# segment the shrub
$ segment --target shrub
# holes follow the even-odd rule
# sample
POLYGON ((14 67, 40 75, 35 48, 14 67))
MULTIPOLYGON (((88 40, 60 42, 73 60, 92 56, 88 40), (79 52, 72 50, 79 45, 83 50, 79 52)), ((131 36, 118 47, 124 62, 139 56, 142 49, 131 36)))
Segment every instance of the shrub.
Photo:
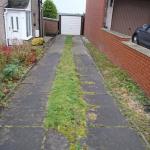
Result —
MULTIPOLYGON (((0 45, 0 106, 4 105, 2 99, 15 87, 17 82, 26 71, 26 70, 29 66, 37 61, 43 53, 43 48, 41 47, 34 47, 37 49, 33 49, 33 47, 31 44, 25 43, 27 44, 13 46, 9 47, 2 45, 0 45)), ((43 38, 37 38, 35 44, 36 45, 40 45, 44 43, 44 42, 43 38)))
POLYGON ((6 66, 3 71, 2 74, 3 72, 3 79, 9 79, 18 78, 19 69, 18 65, 14 64, 10 64, 6 65, 6 66))
POLYGON ((52 0, 45 0, 43 7, 43 16, 45 17, 52 18, 56 19, 57 17, 57 9, 55 5, 52 0))
POLYGON ((32 46, 37 46, 45 44, 44 43, 44 39, 42 38, 33 38, 32 41, 32 46))
POLYGON ((1 46, 0 47, 0 51, 6 55, 11 55, 12 49, 13 48, 3 45, 1 46))
POLYGON ((11 64, 12 62, 12 61, 17 60, 21 63, 23 64, 27 64, 26 63, 28 57, 31 53, 32 48, 31 45, 27 44, 23 44, 25 45, 14 46, 13 49, 13 55, 12 53, 11 64))
POLYGON ((31 52, 31 54, 30 52, 26 60, 26 64, 29 65, 35 63, 36 63, 37 59, 37 55, 36 50, 32 49, 31 52))
POLYGON ((7 62, 7 59, 5 55, 0 51, 0 71, 4 68, 7 62))
POLYGON ((5 95, 0 89, 0 99, 4 98, 5 96, 5 95))
POLYGON ((2 67, 3 68, 4 67, 6 63, 8 63, 11 57, 13 49, 12 51, 12 48, 7 46, 1 45, 0 48, 0 71, 2 67))

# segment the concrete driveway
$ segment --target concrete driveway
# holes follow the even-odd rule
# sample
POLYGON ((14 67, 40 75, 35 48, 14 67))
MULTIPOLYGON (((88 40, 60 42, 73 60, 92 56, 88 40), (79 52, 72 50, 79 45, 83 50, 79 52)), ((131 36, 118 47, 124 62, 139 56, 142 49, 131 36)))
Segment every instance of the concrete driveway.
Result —
MULTIPOLYGON (((55 75, 56 69, 63 51, 64 45, 65 36, 57 36, 53 45, 49 49, 41 60, 30 72, 27 77, 16 91, 12 97, 11 102, 8 108, 2 113, 0 121, 0 150, 67 150, 69 146, 66 138, 55 131, 51 129, 49 130, 44 129, 43 124, 43 120, 45 115, 48 98, 52 85, 55 75)), ((93 60, 87 51, 80 37, 78 36, 73 38, 73 52, 77 70, 80 75, 80 80, 86 83, 91 82, 95 84, 82 84, 83 91, 88 92, 84 96, 86 101, 91 104, 96 106, 95 110, 90 109, 87 115, 87 124, 88 132, 87 137, 81 141, 82 144, 87 146, 89 150, 144 150, 145 146, 144 142, 138 134, 134 130, 129 127, 128 122, 125 118, 121 113, 114 101, 112 97, 108 94, 107 90, 104 85, 103 80, 101 73, 97 70, 93 60), (95 119, 89 119, 91 114, 95 115, 95 119), (91 92, 96 94, 87 94, 91 92)))

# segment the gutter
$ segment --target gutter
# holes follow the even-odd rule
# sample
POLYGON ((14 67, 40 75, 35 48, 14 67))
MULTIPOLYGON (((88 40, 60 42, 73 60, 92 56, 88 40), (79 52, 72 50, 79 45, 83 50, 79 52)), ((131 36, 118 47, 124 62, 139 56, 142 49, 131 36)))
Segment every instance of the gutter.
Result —
POLYGON ((14 8, 5 8, 5 10, 16 11, 32 11, 30 10, 24 9, 14 8))

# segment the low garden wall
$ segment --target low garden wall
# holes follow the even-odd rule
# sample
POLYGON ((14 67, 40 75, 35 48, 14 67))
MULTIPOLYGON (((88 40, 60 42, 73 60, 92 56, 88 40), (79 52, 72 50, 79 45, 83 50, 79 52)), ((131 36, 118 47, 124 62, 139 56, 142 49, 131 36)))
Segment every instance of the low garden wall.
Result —
POLYGON ((98 34, 94 35, 88 33, 87 32, 85 36, 98 48, 106 54, 113 63, 119 66, 127 71, 128 73, 141 88, 150 96, 150 50, 141 47, 129 42, 129 37, 126 37, 122 35, 118 35, 114 32, 108 31, 104 29, 100 29, 98 34))
POLYGON ((54 35, 58 34, 59 28, 59 20, 57 19, 52 19, 44 17, 43 20, 44 34, 48 36, 50 35, 54 35))

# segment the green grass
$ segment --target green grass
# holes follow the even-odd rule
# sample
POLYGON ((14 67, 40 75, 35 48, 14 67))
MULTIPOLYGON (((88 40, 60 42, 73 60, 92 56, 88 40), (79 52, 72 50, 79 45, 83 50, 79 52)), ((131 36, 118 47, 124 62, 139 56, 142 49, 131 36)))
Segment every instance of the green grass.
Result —
POLYGON ((76 69, 73 59, 73 57, 71 49, 73 44, 72 41, 72 37, 68 36, 66 39, 65 44, 64 51, 57 69, 56 76, 56 77, 53 83, 53 87, 49 97, 47 110, 47 114, 44 122, 46 128, 51 128, 55 129, 66 137, 70 143, 70 149, 73 150, 77 149, 75 145, 78 145, 78 140, 83 137, 86 136, 86 112, 88 107, 86 103, 82 98, 82 93, 80 85, 80 83, 76 69))
POLYGON ((113 64, 112 63, 106 56, 106 55, 97 49, 90 43, 86 43, 87 48, 88 48, 91 55, 96 63, 97 67, 99 68, 103 75, 105 81, 104 81, 107 86, 107 87, 110 92, 115 98, 125 116, 127 117, 132 126, 142 133, 144 135, 148 142, 150 142, 150 117, 145 113, 143 109, 143 105, 149 105, 150 103, 150 98, 145 95, 144 93, 134 81, 129 77, 127 73, 118 67, 113 64), (134 104, 138 104, 138 107, 136 108, 134 104), (142 108, 142 112, 140 111, 142 108))

